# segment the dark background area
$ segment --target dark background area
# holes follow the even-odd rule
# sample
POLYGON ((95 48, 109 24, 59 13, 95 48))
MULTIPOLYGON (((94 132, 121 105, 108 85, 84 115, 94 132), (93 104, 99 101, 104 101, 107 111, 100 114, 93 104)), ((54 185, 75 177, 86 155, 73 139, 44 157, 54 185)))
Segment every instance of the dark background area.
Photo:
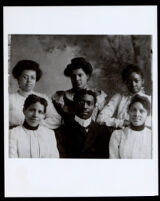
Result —
POLYGON ((9 59, 9 93, 15 92, 18 86, 16 81, 11 74, 11 70, 18 61, 24 59, 31 59, 39 63, 43 73, 41 80, 36 85, 35 90, 46 94, 50 97, 58 90, 65 90, 71 88, 70 79, 63 75, 63 71, 72 58, 77 57, 84 57, 92 64, 94 71, 90 83, 91 86, 104 90, 110 98, 114 93, 124 91, 126 89, 121 80, 121 73, 127 64, 128 63, 133 63, 139 65, 144 70, 145 78, 145 92, 150 95, 152 94, 152 59, 151 36, 147 35, 11 35, 9 38, 9 59))

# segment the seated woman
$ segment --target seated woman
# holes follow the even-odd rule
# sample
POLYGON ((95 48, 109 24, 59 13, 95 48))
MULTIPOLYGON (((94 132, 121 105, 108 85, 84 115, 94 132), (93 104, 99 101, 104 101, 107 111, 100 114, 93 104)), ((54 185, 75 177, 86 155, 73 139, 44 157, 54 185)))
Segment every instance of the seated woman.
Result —
POLYGON ((40 123, 49 128, 54 129, 60 126, 61 122, 61 118, 59 114, 58 114, 51 101, 46 95, 36 92, 33 91, 33 90, 35 86, 36 82, 40 80, 42 73, 39 67, 39 64, 34 61, 30 60, 22 60, 17 63, 13 69, 12 73, 14 78, 17 79, 19 87, 18 91, 16 93, 10 94, 9 99, 9 122, 10 128, 12 128, 19 125, 22 125, 24 121, 23 106, 25 100, 28 95, 33 94, 35 94, 46 99, 48 104, 46 114, 46 119, 40 123))
MULTIPOLYGON (((119 94, 119 93, 114 95, 103 109, 99 115, 97 119, 98 124, 103 124, 115 128, 121 128, 129 125, 129 117, 127 109, 130 102, 131 98, 137 94, 147 97, 150 101, 151 103, 151 97, 145 94, 143 89, 144 79, 143 73, 139 67, 135 65, 131 64, 129 64, 122 72, 122 77, 123 81, 127 87, 128 91, 127 93, 119 94)), ((151 117, 150 115, 147 119, 146 125, 151 128, 151 117)))
POLYGON ((115 130, 112 134, 109 145, 109 152, 110 158, 119 159, 117 158, 130 159, 148 159, 152 158, 151 154, 152 148, 152 143, 151 145, 152 139, 151 130, 145 126, 146 119, 150 112, 150 102, 147 97, 137 95, 132 98, 132 99, 128 109, 129 109, 130 124, 129 126, 119 130, 115 130))
POLYGON ((59 114, 61 115, 63 119, 67 118, 74 113, 73 108, 73 99, 74 95, 78 90, 83 89, 89 89, 95 92, 97 97, 97 102, 96 106, 92 115, 92 119, 94 120, 97 118, 97 114, 101 111, 104 106, 106 102, 106 98, 107 96, 103 91, 95 89, 90 89, 89 85, 88 87, 88 82, 91 76, 93 70, 91 64, 87 62, 84 58, 80 57, 79 57, 72 59, 70 65, 69 63, 64 71, 64 75, 71 78, 72 88, 66 91, 57 91, 52 97, 52 101, 59 114))
POLYGON ((23 114, 24 112, 25 118, 23 125, 15 127, 10 130, 9 141, 9 157, 14 158, 58 158, 59 156, 56 139, 55 136, 54 131, 46 127, 40 125, 40 123, 43 119, 46 113, 47 103, 45 99, 38 96, 32 94, 27 97, 24 103, 23 114))

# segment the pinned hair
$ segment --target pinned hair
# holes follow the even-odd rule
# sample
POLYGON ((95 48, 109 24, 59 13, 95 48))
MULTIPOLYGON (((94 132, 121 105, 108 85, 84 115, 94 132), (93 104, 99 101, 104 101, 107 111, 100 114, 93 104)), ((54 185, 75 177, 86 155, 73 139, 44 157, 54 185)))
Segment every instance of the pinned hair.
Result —
POLYGON ((123 82, 127 82, 126 81, 133 72, 137 73, 137 74, 141 75, 142 80, 144 77, 143 73, 140 67, 136 65, 132 64, 128 64, 130 65, 127 65, 127 67, 123 69, 122 74, 122 78, 123 82))
POLYGON ((89 75, 90 78, 91 75, 93 70, 92 65, 88 62, 82 57, 77 57, 72 59, 70 64, 68 64, 64 71, 64 75, 70 77, 72 73, 72 71, 80 68, 88 75, 89 75))
POLYGON ((24 70, 32 70, 36 72, 36 81, 39 81, 42 75, 42 72, 40 68, 39 69, 39 64, 37 62, 30 60, 22 60, 18 62, 15 66, 12 71, 12 74, 14 78, 19 79, 20 76, 24 70))
POLYGON ((26 98, 26 99, 24 103, 24 108, 25 110, 30 106, 33 104, 37 103, 37 102, 41 103, 44 107, 44 113, 46 113, 46 109, 48 105, 47 101, 45 101, 47 100, 43 98, 33 94, 32 94, 30 95, 26 98))
POLYGON ((133 96, 130 103, 128 107, 128 109, 129 111, 131 107, 134 103, 138 102, 141 103, 146 110, 147 110, 147 114, 150 115, 151 109, 151 104, 148 98, 144 96, 136 95, 134 96, 133 96))

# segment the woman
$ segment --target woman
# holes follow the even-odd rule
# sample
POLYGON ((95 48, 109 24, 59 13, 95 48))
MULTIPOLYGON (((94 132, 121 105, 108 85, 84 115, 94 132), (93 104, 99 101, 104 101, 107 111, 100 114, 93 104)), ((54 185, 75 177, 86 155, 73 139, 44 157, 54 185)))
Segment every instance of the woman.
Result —
POLYGON ((45 115, 46 112, 47 102, 45 99, 38 96, 32 94, 27 97, 24 103, 24 105, 23 112, 25 116, 25 121, 24 119, 23 125, 17 126, 17 127, 10 130, 9 147, 9 156, 12 158, 58 158, 59 156, 55 135, 53 130, 51 130, 48 128, 40 125, 40 123, 43 119, 45 115))
MULTIPOLYGON (((73 108, 73 99, 75 92, 76 92, 81 89, 89 89, 88 82, 91 76, 93 70, 91 64, 87 62, 84 58, 80 57, 79 57, 72 59, 70 65, 69 63, 64 71, 64 75, 70 78, 71 79, 72 87, 72 88, 66 91, 57 91, 52 97, 52 101, 59 114, 61 115, 63 119, 70 117, 70 115, 74 114, 73 108)), ((106 98, 107 96, 103 91, 95 89, 91 89, 91 90, 95 92, 97 97, 97 103, 93 113, 92 118, 94 120, 96 120, 98 114, 102 109, 103 108, 106 101, 106 98)))
POLYGON ((10 94, 9 99, 9 116, 10 114, 9 122, 10 128, 20 125, 22 125, 24 121, 23 106, 25 99, 31 94, 35 94, 46 99, 48 104, 47 109, 46 116, 45 120, 40 123, 49 128, 54 129, 60 126, 61 118, 53 106, 53 105, 49 99, 46 95, 35 92, 33 90, 35 86, 36 82, 40 80, 42 73, 39 67, 39 64, 34 61, 30 60, 22 60, 17 63, 13 69, 12 73, 14 78, 17 79, 19 87, 18 91, 16 93, 10 94))
MULTIPOLYGON (((150 101, 151 103, 151 97, 145 94, 144 91, 143 87, 144 81, 144 77, 143 73, 139 67, 135 65, 131 64, 129 64, 122 72, 122 78, 125 85, 127 86, 128 92, 123 94, 116 94, 112 97, 108 103, 103 109, 99 115, 97 119, 97 122, 114 128, 121 128, 129 125, 129 117, 127 109, 130 102, 131 98, 137 94, 147 97, 150 101)), ((147 119, 147 123, 146 123, 150 128, 151 126, 151 117, 150 115, 147 119)))
POLYGON ((146 119, 150 112, 150 102, 147 97, 137 95, 132 98, 131 102, 128 107, 129 111, 130 123, 129 127, 125 127, 125 128, 119 130, 115 130, 112 134, 109 145, 110 158, 119 159, 117 158, 130 159, 148 159, 152 158, 151 155, 151 147, 152 149, 151 143, 152 141, 151 130, 145 126, 146 119))

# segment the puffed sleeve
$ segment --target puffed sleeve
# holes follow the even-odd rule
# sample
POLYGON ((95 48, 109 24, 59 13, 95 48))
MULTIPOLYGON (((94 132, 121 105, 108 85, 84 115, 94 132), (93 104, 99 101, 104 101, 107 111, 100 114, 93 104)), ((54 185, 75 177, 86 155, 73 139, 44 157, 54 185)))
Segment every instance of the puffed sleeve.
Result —
POLYGON ((57 143, 54 131, 53 130, 51 131, 50 129, 51 135, 51 147, 50 145, 51 152, 50 150, 51 155, 49 155, 53 158, 59 158, 59 154, 57 146, 57 143))
POLYGON ((60 115, 62 115, 63 111, 64 103, 64 98, 65 92, 63 91, 58 91, 51 97, 52 101, 52 102, 55 108, 60 115))
POLYGON ((110 139, 109 146, 109 158, 112 159, 116 159, 120 158, 119 152, 119 148, 121 137, 121 130, 115 130, 112 134, 110 139))
POLYGON ((94 110, 92 114, 92 118, 95 122, 97 119, 98 115, 101 111, 106 103, 106 100, 107 94, 101 90, 94 89, 90 89, 93 90, 96 94, 97 101, 94 109, 94 110))
POLYGON ((97 121, 99 124, 103 124, 109 126, 115 127, 116 128, 120 127, 120 129, 123 125, 124 120, 122 119, 118 119, 113 117, 113 116, 119 105, 121 99, 121 95, 119 94, 115 94, 110 100, 106 106, 105 105, 103 109, 98 116, 97 121))
POLYGON ((59 127, 61 124, 61 117, 56 110, 54 106, 49 98, 45 96, 44 98, 46 99, 48 104, 46 114, 44 121, 42 121, 41 125, 42 123, 42 125, 47 127, 51 129, 55 129, 59 127))
POLYGON ((101 90, 99 91, 97 91, 97 104, 96 104, 98 108, 99 111, 101 111, 106 103, 107 94, 103 91, 101 90))
POLYGON ((17 136, 15 131, 14 133, 14 129, 11 129, 9 132, 9 157, 12 158, 18 158, 18 151, 17 140, 17 136))

